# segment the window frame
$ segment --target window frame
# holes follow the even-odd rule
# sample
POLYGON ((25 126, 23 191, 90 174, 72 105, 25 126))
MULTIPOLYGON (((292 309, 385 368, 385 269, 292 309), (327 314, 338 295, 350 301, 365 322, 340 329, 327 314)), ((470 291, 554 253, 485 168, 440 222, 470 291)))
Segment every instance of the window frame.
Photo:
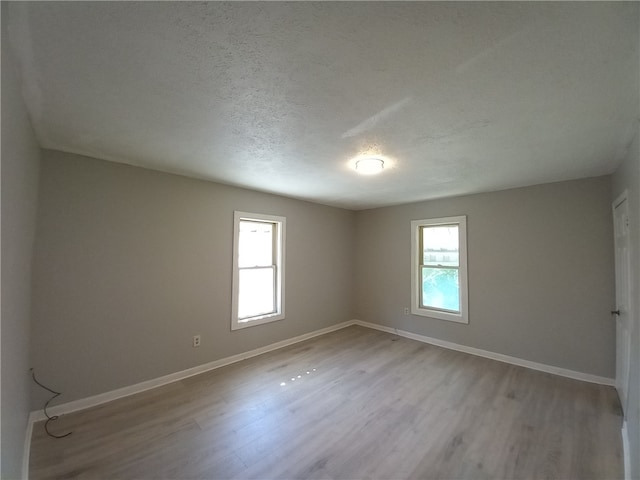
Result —
POLYGON ((467 219, 466 215, 416 220, 411 221, 411 314, 466 324, 469 324, 468 305, 467 225, 467 219), (431 307, 425 307, 420 304, 422 288, 421 272, 422 262, 422 254, 419 250, 422 244, 421 233, 422 227, 432 227, 445 225, 458 225, 458 231, 459 247, 458 274, 460 302, 460 312, 453 311, 431 307))
POLYGON ((261 214, 238 211, 234 211, 233 257, 232 266, 233 271, 232 286, 232 302, 231 329, 236 330, 285 319, 285 293, 286 221, 286 217, 266 214, 261 214), (238 315, 239 307, 239 278, 241 269, 251 269, 257 267, 239 267, 239 259, 240 221, 252 221, 262 223, 273 223, 274 229, 272 244, 273 250, 273 266, 263 266, 259 268, 275 268, 275 285, 274 289, 275 303, 275 312, 244 319, 240 319, 238 315))

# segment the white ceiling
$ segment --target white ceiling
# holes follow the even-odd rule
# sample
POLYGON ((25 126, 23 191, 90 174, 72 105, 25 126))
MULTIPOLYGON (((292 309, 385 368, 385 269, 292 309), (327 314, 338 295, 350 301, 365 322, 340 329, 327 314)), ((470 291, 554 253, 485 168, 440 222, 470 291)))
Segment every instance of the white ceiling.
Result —
POLYGON ((252 2, 219 3, 153 2, 42 2, 10 4, 9 31, 23 78, 25 99, 41 146, 353 209, 360 209, 611 173, 621 161, 639 120, 639 3, 562 3, 306 2, 296 3, 252 2), (367 150, 390 156, 385 173, 372 177, 358 176, 348 165, 349 158, 367 150))

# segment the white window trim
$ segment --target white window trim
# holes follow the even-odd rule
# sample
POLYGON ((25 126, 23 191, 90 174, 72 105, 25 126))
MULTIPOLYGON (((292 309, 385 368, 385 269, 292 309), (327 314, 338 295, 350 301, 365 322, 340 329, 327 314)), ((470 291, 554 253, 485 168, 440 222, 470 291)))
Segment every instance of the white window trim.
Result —
POLYGON ((467 263, 467 246, 466 215, 440 218, 417 220, 411 221, 411 312, 415 315, 423 316, 465 324, 469 324, 468 311, 468 286, 467 263), (418 251, 420 243, 419 239, 420 227, 427 226, 448 225, 457 224, 459 228, 459 269, 460 301, 460 313, 452 312, 420 306, 420 291, 421 285, 419 263, 420 255, 418 251))
POLYGON ((232 310, 231 329, 236 330, 280 320, 285 319, 285 261, 286 251, 285 247, 286 237, 286 218, 281 216, 234 211, 233 275, 232 286, 232 310), (276 272, 276 312, 247 320, 239 320, 238 315, 239 289, 239 267, 238 263, 239 255, 239 228, 241 220, 250 220, 267 222, 271 222, 277 225, 275 256, 276 272))

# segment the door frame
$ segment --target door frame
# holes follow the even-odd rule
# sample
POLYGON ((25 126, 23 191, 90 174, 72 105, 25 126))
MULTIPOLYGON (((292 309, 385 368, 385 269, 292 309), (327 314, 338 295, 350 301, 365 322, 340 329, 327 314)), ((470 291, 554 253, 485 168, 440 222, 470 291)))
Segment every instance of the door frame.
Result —
MULTIPOLYGON (((615 385, 620 397, 620 391, 618 387, 621 383, 624 387, 624 399, 620 398, 623 409, 623 415, 625 419, 627 415, 630 379, 631 353, 629 348, 627 352, 627 357, 625 360, 627 364, 626 373, 626 378, 622 379, 617 378, 618 374, 618 331, 619 316, 615 316, 616 326, 616 372, 615 385)), ((616 208, 627 200, 627 210, 629 206, 629 200, 628 191, 626 188, 612 203, 612 218, 614 225, 614 261, 615 283, 615 293, 616 311, 620 308, 618 301, 618 291, 619 287, 618 283, 618 261, 619 261, 616 243, 616 208)), ((627 312, 629 324, 627 328, 631 329, 631 315, 634 310, 634 305, 631 281, 632 283, 632 257, 630 237, 628 247, 629 249, 627 261, 628 263, 627 268, 629 273, 627 281, 627 312)))

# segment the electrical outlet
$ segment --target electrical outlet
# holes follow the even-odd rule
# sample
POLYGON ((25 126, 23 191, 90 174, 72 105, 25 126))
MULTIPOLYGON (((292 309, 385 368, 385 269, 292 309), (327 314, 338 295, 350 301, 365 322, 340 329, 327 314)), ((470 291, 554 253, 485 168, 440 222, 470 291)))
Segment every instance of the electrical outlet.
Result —
POLYGON ((406 307, 404 309, 404 315, 409 315, 409 309, 410 308, 406 307))
POLYGON ((192 346, 195 347, 199 347, 201 343, 201 337, 200 335, 196 335, 194 336, 193 337, 193 341, 192 346))

